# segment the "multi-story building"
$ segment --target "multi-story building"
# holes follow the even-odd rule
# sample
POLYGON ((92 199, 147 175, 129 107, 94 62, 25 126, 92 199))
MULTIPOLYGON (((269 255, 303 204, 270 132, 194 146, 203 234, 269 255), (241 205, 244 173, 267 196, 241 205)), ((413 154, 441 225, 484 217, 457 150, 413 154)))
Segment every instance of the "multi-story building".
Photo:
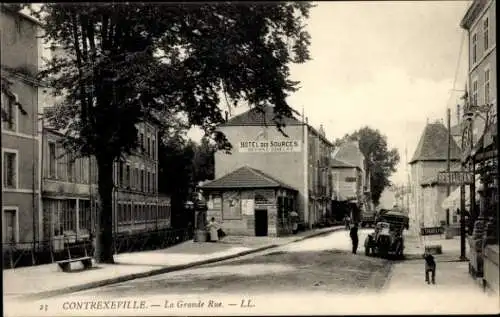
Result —
MULTIPOLYGON (((226 135, 233 148, 231 154, 219 152, 215 153, 215 180, 221 178, 244 166, 248 166, 261 172, 297 191, 296 206, 290 208, 296 209, 302 222, 309 228, 320 222, 321 218, 329 212, 331 195, 330 158, 333 147, 332 143, 326 138, 323 131, 319 131, 310 126, 306 121, 295 118, 283 118, 285 136, 276 129, 273 120, 274 112, 272 107, 265 107, 262 112, 254 108, 229 120, 218 128, 226 135)), ((253 219, 243 222, 241 216, 235 220, 224 218, 224 212, 219 212, 223 228, 233 228, 232 232, 247 232, 247 226, 253 225, 253 219)), ((224 202, 208 205, 212 206, 225 206, 224 202)))
MULTIPOLYGON (((496 19, 496 1, 492 0, 475 0, 472 3, 460 24, 468 33, 469 62, 468 73, 468 78, 471 104, 479 106, 489 104, 493 105, 491 110, 492 116, 496 115, 497 94, 496 87, 496 19)), ((485 125, 478 120, 476 125, 485 125)), ((482 119, 480 117, 475 119, 482 119)))
POLYGON ((2 242, 20 248, 29 248, 38 237, 37 230, 41 221, 39 212, 40 200, 40 191, 39 158, 40 146, 38 132, 39 128, 38 113, 38 88, 39 84, 34 77, 38 70, 40 59, 39 49, 41 45, 38 37, 40 29, 39 23, 33 19, 6 6, 1 5, 1 65, 2 79, 7 78, 12 84, 8 92, 2 89, 1 99, 2 107, 2 121, 1 125, 2 147, 2 242), (21 104, 23 112, 16 104, 21 104))
POLYGON ((482 278, 483 284, 498 294, 500 290, 499 281, 499 248, 500 236, 498 228, 498 185, 497 104, 496 31, 496 0, 473 0, 460 24, 468 33, 469 62, 468 69, 469 97, 464 108, 467 120, 464 121, 464 134, 470 141, 465 140, 462 157, 464 165, 477 173, 480 179, 480 185, 470 189, 471 197, 475 197, 475 190, 479 195, 479 208, 471 215, 475 223, 469 242, 471 249, 469 257, 469 271, 477 277, 482 278))
MULTIPOLYGON (((87 239, 95 227, 97 204, 98 200, 97 185, 97 165, 94 157, 89 157, 72 158, 70 153, 66 153, 59 141, 65 136, 45 126, 43 132, 43 146, 42 155, 43 167, 42 186, 43 208, 43 236, 47 239, 63 234, 67 237, 71 237, 71 241, 87 239)), ((158 193, 158 146, 156 141, 158 132, 155 124, 147 123, 139 123, 138 128, 141 145, 144 150, 129 156, 123 161, 115 162, 114 170, 113 209, 114 231, 118 233, 153 230, 166 228, 170 226, 170 198, 158 193)))
POLYGON ((115 162, 114 171, 115 187, 116 187, 114 199, 115 223, 116 232, 159 229, 171 226, 171 202, 169 197, 158 192, 158 145, 159 135, 158 126, 155 121, 153 119, 137 124, 139 143, 139 149, 134 154, 129 156, 123 161, 119 161, 115 162))
MULTIPOLYGON (((413 201, 409 216, 412 223, 410 229, 418 230, 422 227, 430 227, 439 226, 441 221, 447 219, 441 207, 441 203, 438 203, 436 199, 442 200, 446 197, 441 194, 432 196, 424 190, 425 186, 436 182, 438 173, 447 169, 447 153, 449 132, 441 122, 436 122, 427 124, 423 132, 411 161, 409 162, 411 170, 411 196, 413 201), (431 201, 429 197, 435 197, 431 201)), ((451 138, 450 151, 450 162, 457 164, 460 160, 460 149, 454 140, 451 138)), ((445 184, 439 184, 440 189, 445 184)))

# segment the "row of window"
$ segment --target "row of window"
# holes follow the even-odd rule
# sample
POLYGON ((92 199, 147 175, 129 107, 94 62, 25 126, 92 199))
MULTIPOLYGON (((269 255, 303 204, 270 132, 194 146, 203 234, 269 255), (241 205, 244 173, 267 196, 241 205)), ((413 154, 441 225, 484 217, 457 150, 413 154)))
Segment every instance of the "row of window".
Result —
POLYGON ((473 33, 472 38, 472 53, 471 51, 472 65, 473 65, 477 63, 479 58, 480 58, 478 53, 479 37, 479 33, 480 31, 482 34, 482 51, 483 53, 487 52, 490 47, 491 47, 490 38, 490 34, 489 30, 490 26, 489 23, 489 19, 487 16, 483 21, 479 32, 478 33, 477 31, 473 33))
POLYGON ((79 158, 75 160, 71 160, 71 156, 67 155, 60 157, 63 152, 63 150, 58 147, 55 142, 48 142, 48 178, 64 180, 70 182, 74 182, 86 184, 89 182, 89 177, 92 179, 93 183, 97 183, 97 167, 95 163, 95 159, 94 158, 90 164, 89 158, 79 158), (92 169, 89 165, 92 164, 92 169), (90 172, 93 175, 89 175, 90 172))
POLYGON ((149 222, 159 220, 165 220, 170 218, 171 214, 171 210, 169 205, 140 204, 134 204, 130 202, 128 203, 119 203, 117 209, 118 224, 123 224, 139 222, 149 222))
MULTIPOLYGON (((49 143, 49 178, 63 178, 73 183, 78 178, 79 182, 84 183, 88 183, 88 173, 85 171, 88 170, 88 160, 72 162, 67 158, 61 160, 56 164, 57 159, 56 154, 56 148, 54 143, 49 143)), ((156 192, 157 188, 156 172, 143 169, 133 168, 120 162, 118 173, 118 185, 146 192, 156 192)), ((18 188, 18 154, 17 150, 3 149, 2 166, 3 187, 11 189, 18 188)), ((97 172, 91 174, 95 183, 97 172)))
MULTIPOLYGON (((66 231, 71 231, 75 232, 77 227, 77 219, 75 215, 76 209, 76 199, 59 200, 48 199, 44 201, 44 222, 50 224, 54 224, 54 234, 57 235, 64 233, 66 231)), ((117 220, 118 224, 127 224, 169 219, 171 215, 170 206, 166 205, 142 204, 135 204, 130 202, 126 203, 119 203, 117 206, 117 220)), ((80 230, 86 230, 90 231, 92 227, 91 205, 89 200, 79 200, 78 221, 78 226, 80 230)), ((52 235, 48 231, 46 234, 52 235)))
POLYGON ((150 170, 143 167, 139 168, 135 167, 130 167, 130 165, 123 162, 119 162, 118 166, 117 175, 117 182, 118 186, 132 189, 137 190, 144 192, 153 193, 157 191, 157 185, 156 172, 150 170))
POLYGON ((144 154, 148 155, 151 159, 156 159, 156 141, 155 137, 154 137, 149 134, 146 137, 144 133, 141 129, 138 136, 139 142, 139 150, 144 154), (144 149, 144 152, 142 152, 142 149, 144 149))
MULTIPOLYGON (((50 226, 53 225, 53 234, 48 226, 47 230, 44 235, 51 236, 52 234, 57 235, 63 234, 66 231, 71 231, 75 232, 77 228, 77 220, 75 215, 76 211, 76 199, 56 200, 58 199, 44 199, 43 205, 44 211, 44 222, 50 226)), ((91 217, 91 210, 90 201, 80 199, 78 202, 78 228, 81 230, 89 230, 92 228, 91 217)))
MULTIPOLYGON (((492 101, 491 98, 491 82, 490 84, 491 76, 490 69, 486 68, 483 73, 484 77, 484 83, 483 87, 484 91, 483 98, 484 96, 484 104, 488 104, 492 101)), ((481 105, 480 101, 478 99, 478 95, 480 87, 479 88, 478 79, 474 78, 472 82, 472 92, 471 101, 473 105, 477 105, 477 106, 481 105)))

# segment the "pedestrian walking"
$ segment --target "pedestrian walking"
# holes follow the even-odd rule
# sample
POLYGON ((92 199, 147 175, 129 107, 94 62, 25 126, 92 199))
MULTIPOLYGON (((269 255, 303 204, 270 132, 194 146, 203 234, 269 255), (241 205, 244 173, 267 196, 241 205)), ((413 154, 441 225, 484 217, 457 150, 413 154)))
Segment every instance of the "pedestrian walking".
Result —
POLYGON ((219 240, 218 233, 218 227, 219 229, 217 222, 216 222, 214 217, 213 216, 207 225, 207 229, 209 230, 210 242, 216 242, 219 240))
POLYGON ((436 264, 436 263, 432 254, 431 254, 426 251, 424 254, 425 264, 425 281, 426 281, 428 285, 432 280, 432 284, 435 284, 436 264), (431 281, 429 279, 429 272, 431 275, 431 281))
POLYGON ((350 230, 350 237, 352 241, 352 253, 355 254, 356 254, 358 246, 359 241, 358 234, 358 226, 355 222, 350 230))
POLYGON ((298 232, 298 228, 299 216, 297 212, 293 211, 290 213, 290 217, 292 224, 292 233, 295 234, 298 232))

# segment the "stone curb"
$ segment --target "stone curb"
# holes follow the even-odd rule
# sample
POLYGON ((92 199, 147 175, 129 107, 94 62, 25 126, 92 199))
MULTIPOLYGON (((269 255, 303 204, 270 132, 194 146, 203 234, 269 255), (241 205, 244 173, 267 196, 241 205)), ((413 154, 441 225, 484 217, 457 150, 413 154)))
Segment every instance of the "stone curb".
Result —
POLYGON ((314 233, 310 235, 298 238, 289 242, 282 244, 274 244, 240 252, 235 254, 204 260, 179 265, 175 265, 152 270, 146 272, 136 273, 126 275, 112 278, 63 288, 55 290, 47 291, 26 295, 22 295, 19 297, 23 300, 32 300, 43 299, 82 291, 105 286, 119 283, 141 278, 144 278, 186 269, 207 264, 210 264, 227 260, 274 248, 296 242, 302 241, 307 239, 324 235, 337 231, 343 228, 333 228, 330 230, 326 230, 322 232, 314 233))

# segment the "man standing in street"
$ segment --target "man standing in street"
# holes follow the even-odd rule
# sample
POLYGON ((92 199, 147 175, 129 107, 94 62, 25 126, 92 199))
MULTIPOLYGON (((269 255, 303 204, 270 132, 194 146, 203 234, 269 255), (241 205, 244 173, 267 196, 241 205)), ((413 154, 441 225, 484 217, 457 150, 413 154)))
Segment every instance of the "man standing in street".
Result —
POLYGON ((355 222, 350 230, 350 237, 352 241, 352 253, 355 254, 356 254, 358 246, 358 241, 359 243, 358 236, 358 224, 355 222))

